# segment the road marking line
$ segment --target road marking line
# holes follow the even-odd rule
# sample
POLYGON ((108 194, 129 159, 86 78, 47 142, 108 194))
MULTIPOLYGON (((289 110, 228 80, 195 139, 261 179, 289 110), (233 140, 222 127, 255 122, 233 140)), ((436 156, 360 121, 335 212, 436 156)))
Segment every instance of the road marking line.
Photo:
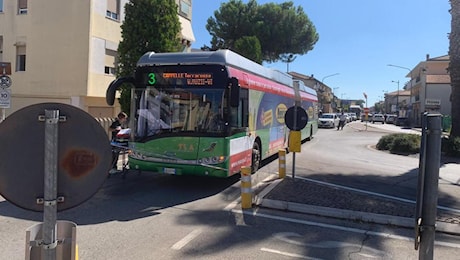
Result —
POLYGON ((292 257, 303 259, 316 260, 321 260, 323 259, 317 258, 313 258, 301 255, 285 252, 277 250, 266 248, 262 248, 259 250, 266 252, 274 253, 277 254, 292 257))
POLYGON ((199 235, 200 235, 202 231, 201 229, 198 229, 194 230, 182 239, 176 243, 171 247, 171 249, 178 250, 182 249, 182 248, 190 242, 199 235))
MULTIPOLYGON (((310 221, 283 217, 261 213, 243 210, 232 209, 231 212, 236 213, 254 216, 266 218, 283 221, 300 224, 319 227, 345 231, 347 232, 351 232, 360 234, 369 235, 386 238, 407 241, 412 242, 415 240, 412 238, 386 233, 364 230, 356 228, 352 228, 341 226, 310 221)), ((435 241, 434 244, 442 246, 456 248, 460 248, 460 244, 454 243, 435 241)))

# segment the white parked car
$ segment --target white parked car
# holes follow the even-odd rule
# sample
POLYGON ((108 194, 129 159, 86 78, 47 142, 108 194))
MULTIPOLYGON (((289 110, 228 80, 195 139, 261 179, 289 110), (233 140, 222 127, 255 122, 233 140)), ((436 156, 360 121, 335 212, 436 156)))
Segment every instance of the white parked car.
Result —
POLYGON ((357 114, 355 113, 348 113, 351 118, 351 121, 356 121, 357 119, 357 114))
POLYGON ((334 128, 338 126, 339 122, 339 117, 334 113, 323 113, 319 118, 318 123, 318 127, 323 128, 334 128))
POLYGON ((384 115, 380 114, 374 114, 372 117, 372 123, 379 122, 381 122, 383 124, 385 123, 385 119, 384 115))

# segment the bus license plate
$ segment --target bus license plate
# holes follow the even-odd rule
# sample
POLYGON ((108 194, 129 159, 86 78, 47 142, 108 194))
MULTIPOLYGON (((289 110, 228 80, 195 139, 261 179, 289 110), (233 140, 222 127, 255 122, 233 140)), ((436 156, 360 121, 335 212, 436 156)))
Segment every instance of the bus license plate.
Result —
POLYGON ((174 168, 165 168, 163 169, 165 174, 176 174, 176 169, 174 168))

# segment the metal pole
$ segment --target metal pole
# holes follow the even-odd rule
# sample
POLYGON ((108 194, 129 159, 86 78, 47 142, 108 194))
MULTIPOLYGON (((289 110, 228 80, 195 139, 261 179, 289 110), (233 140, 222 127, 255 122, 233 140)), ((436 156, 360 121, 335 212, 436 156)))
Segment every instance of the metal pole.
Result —
MULTIPOLYGON (((297 108, 298 108, 300 104, 299 103, 301 102, 296 101, 295 103, 296 109, 294 111, 294 130, 295 128, 297 132, 297 108)), ((297 153, 293 152, 292 170, 292 177, 294 180, 295 176, 295 162, 296 154, 297 153)))
POLYGON ((426 119, 428 113, 424 113, 422 117, 422 131, 420 148, 419 157, 419 164, 418 177, 416 201, 415 224, 415 250, 419 250, 420 240, 419 234, 420 232, 420 228, 422 216, 422 204, 424 191, 425 173, 426 151, 426 133, 427 135, 426 126, 426 119))
POLYGON ((57 173, 58 171, 57 167, 58 161, 58 132, 59 110, 45 110, 45 124, 44 163, 44 209, 43 238, 42 255, 44 260, 52 260, 56 259, 57 233, 56 225, 57 213, 57 173))
POLYGON ((442 132, 441 123, 441 115, 437 114, 433 115, 428 114, 426 119, 427 127, 426 147, 425 178, 423 190, 424 192, 422 202, 421 236, 420 241, 420 245, 419 260, 433 260, 433 253, 435 234, 436 215, 438 194, 438 184, 440 163, 441 145, 441 136, 442 132))

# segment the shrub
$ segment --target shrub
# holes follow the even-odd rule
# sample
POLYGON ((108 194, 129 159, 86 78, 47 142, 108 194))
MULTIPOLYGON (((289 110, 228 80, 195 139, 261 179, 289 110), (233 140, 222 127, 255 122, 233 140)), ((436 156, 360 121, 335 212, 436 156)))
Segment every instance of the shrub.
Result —
POLYGON ((414 154, 419 153, 420 149, 421 138, 419 135, 413 134, 401 134, 394 139, 392 144, 390 147, 390 152, 393 153, 414 154))
POLYGON ((379 150, 388 150, 392 153, 405 154, 414 154, 419 152, 421 139, 419 135, 413 134, 407 134, 397 133, 395 134, 390 134, 382 137, 377 144, 376 147, 379 150))
POLYGON ((396 134, 388 134, 390 135, 386 135, 382 137, 381 137, 376 146, 377 149, 380 150, 390 150, 391 144, 392 144, 396 134))
POLYGON ((458 157, 460 157, 460 137, 454 137, 450 138, 443 138, 442 141, 442 148, 441 148, 443 153, 449 156, 458 157))

